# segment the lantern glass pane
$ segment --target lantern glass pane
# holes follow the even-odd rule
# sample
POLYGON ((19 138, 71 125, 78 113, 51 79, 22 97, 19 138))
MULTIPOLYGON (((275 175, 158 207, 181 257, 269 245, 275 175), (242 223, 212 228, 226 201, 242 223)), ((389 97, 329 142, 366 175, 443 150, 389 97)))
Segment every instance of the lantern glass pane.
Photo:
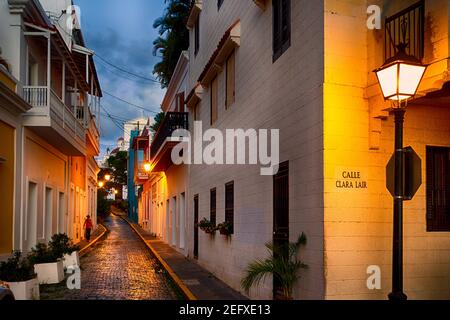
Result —
POLYGON ((381 70, 377 71, 377 75, 383 94, 385 98, 388 98, 394 95, 397 95, 397 87, 398 89, 397 82, 398 74, 397 69, 398 71, 398 65, 396 64, 381 70))
POLYGON ((415 95, 423 75, 425 71, 425 66, 412 65, 406 64, 400 64, 399 83, 399 93, 403 95, 411 96, 415 95))

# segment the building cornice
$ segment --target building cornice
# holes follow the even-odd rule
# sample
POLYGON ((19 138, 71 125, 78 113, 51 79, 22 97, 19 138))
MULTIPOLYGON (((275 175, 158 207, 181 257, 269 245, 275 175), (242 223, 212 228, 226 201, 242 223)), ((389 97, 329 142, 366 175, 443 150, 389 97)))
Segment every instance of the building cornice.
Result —
POLYGON ((202 10, 203 5, 203 1, 201 0, 192 0, 191 9, 190 7, 190 12, 187 23, 186 25, 188 29, 192 29, 194 26, 202 10))
POLYGON ((168 111, 170 106, 170 102, 177 93, 177 89, 185 74, 189 62, 188 51, 183 51, 180 56, 177 64, 171 79, 166 93, 161 106, 164 111, 168 111))
POLYGON ((230 55, 236 48, 240 47, 241 33, 241 26, 240 21, 237 21, 226 31, 219 43, 216 49, 209 60, 199 78, 198 81, 204 88, 208 87, 210 83, 221 70, 223 65, 226 61, 230 55))
POLYGON ((2 82, 0 82, 0 105, 3 109, 16 116, 21 115, 19 114, 25 113, 33 107, 30 105, 2 82))

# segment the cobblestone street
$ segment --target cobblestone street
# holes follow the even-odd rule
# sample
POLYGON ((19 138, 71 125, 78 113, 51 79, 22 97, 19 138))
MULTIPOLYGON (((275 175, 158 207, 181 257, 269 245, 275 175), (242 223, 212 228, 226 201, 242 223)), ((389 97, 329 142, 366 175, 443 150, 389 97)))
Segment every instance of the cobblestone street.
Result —
POLYGON ((173 300, 181 297, 155 258, 151 256, 146 247, 132 230, 127 223, 120 218, 112 215, 104 223, 111 231, 81 259, 81 290, 68 290, 65 281, 59 285, 53 286, 41 286, 41 300, 155 300, 173 300))

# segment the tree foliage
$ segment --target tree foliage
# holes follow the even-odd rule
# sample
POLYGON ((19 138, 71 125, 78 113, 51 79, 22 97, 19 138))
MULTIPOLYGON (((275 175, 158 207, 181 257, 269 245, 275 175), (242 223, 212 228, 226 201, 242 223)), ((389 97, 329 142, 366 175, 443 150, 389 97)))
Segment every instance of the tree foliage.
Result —
POLYGON ((163 16, 157 19, 154 23, 153 27, 159 31, 159 37, 153 41, 154 48, 152 53, 156 56, 161 55, 162 60, 154 66, 154 70, 153 73, 157 75, 162 87, 166 88, 169 84, 181 53, 181 52, 189 47, 189 33, 186 27, 188 17, 191 4, 191 0, 165 0, 166 6, 163 16))
POLYGON ((159 129, 161 125, 163 120, 164 120, 165 114, 164 112, 161 112, 157 114, 156 115, 154 118, 154 122, 150 127, 151 130, 155 135, 159 129))
MULTIPOLYGON (((113 183, 123 186, 123 185, 127 185, 127 163, 128 153, 124 151, 120 151, 115 155, 110 156, 110 157, 107 162, 108 163, 108 167, 113 171, 109 173, 111 174, 113 179, 113 183)), ((116 189, 122 189, 121 187, 119 188, 116 187, 116 189)), ((102 179, 101 176, 100 179, 102 179)), ((111 186, 114 187, 116 186, 111 186)))

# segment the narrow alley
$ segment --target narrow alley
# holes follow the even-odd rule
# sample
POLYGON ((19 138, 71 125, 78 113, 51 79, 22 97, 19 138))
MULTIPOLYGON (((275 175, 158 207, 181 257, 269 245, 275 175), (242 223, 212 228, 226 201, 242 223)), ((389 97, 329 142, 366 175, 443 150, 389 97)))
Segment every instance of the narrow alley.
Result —
POLYGON ((117 216, 111 216, 103 223, 111 231, 81 259, 81 290, 68 290, 65 281, 56 286, 42 286, 41 291, 41 299, 46 300, 154 300, 175 300, 181 297, 175 290, 170 281, 155 259, 151 255, 145 246, 132 230, 127 223, 117 216))

